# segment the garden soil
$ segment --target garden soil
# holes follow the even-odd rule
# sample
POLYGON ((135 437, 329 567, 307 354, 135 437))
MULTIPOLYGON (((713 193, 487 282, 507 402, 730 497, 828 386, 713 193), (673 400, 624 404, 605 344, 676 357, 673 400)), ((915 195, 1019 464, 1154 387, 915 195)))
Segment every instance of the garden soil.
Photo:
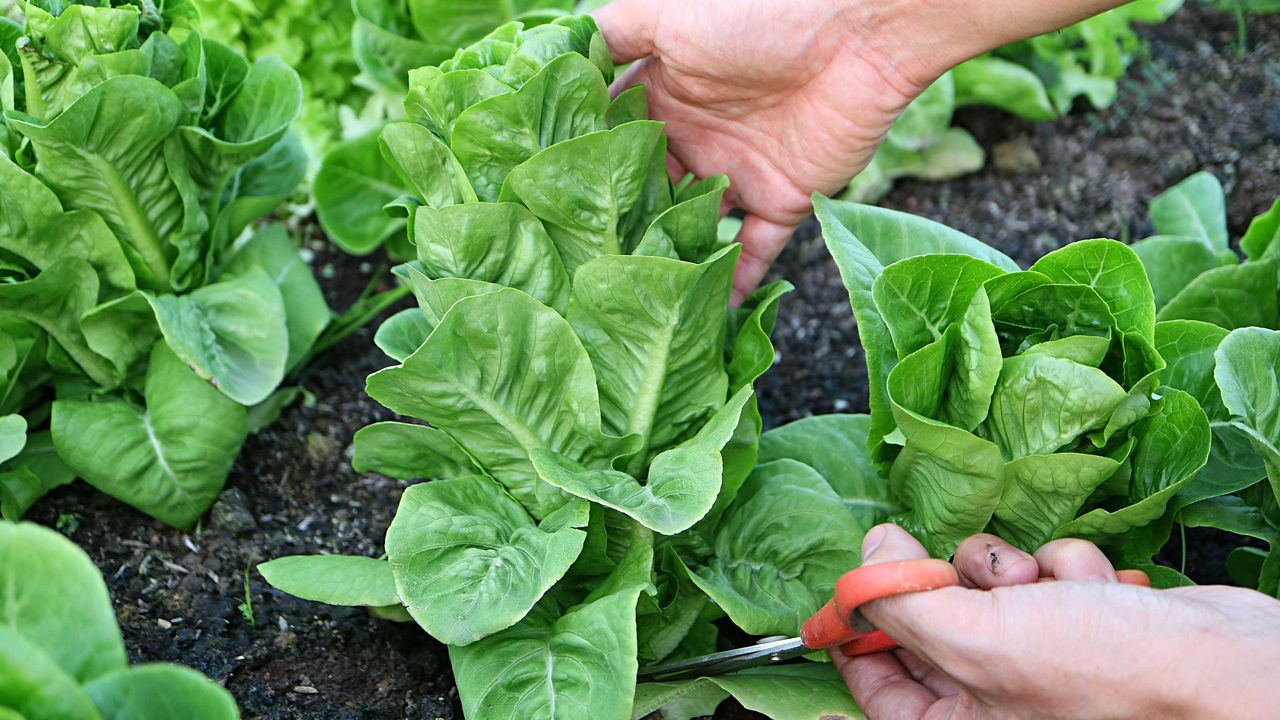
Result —
MULTIPOLYGON (((364 330, 347 339, 300 379, 315 401, 293 405, 272 428, 249 439, 218 504, 194 534, 180 534, 79 483, 56 491, 32 509, 30 519, 57 527, 87 550, 106 577, 132 662, 171 661, 190 665, 229 687, 247 720, 425 720, 462 718, 445 649, 415 626, 378 620, 361 611, 299 601, 270 588, 252 568, 259 561, 298 553, 341 553, 377 556, 404 485, 384 477, 354 474, 349 465, 353 432, 390 414, 363 394, 365 376, 388 364, 364 330)), ((1104 112, 1082 111, 1056 123, 1030 123, 989 111, 963 111, 959 118, 996 160, 978 174, 946 183, 901 182, 884 201, 886 206, 938 220, 997 246, 1024 264, 1071 240, 1096 237, 1139 238, 1150 232, 1145 206, 1151 197, 1196 170, 1210 170, 1227 188, 1233 237, 1280 192, 1280 16, 1249 18, 1246 50, 1240 51, 1235 16, 1188 5, 1170 23, 1141 31, 1149 42, 1149 57, 1136 63, 1122 85, 1118 105, 1104 112)), ((778 363, 760 384, 761 406, 768 427, 813 414, 866 411, 865 372, 856 330, 838 274, 811 219, 777 263, 774 276, 787 278, 799 288, 784 300, 776 335, 778 363)), ((385 265, 341 256, 313 237, 314 265, 334 307, 344 308, 385 265)), ((1215 535, 1189 535, 1188 574, 1201 581, 1221 581, 1225 544, 1215 535)), ((717 718, 759 717, 727 702, 717 718)), ((1182 561, 1175 547, 1165 557, 1182 561)))

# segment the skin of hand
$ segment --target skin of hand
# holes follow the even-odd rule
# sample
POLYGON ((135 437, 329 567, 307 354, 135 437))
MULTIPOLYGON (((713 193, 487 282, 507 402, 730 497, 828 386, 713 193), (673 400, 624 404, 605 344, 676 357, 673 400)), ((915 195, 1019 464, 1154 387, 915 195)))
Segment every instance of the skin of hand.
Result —
POLYGON ((731 182, 724 210, 737 206, 747 213, 739 237, 744 247, 735 278, 734 305, 756 287, 799 223, 811 212, 811 193, 834 193, 866 166, 895 119, 916 96, 945 71, 964 60, 1005 43, 1056 29, 1121 3, 1114 0, 614 0, 594 15, 617 63, 635 63, 617 83, 617 90, 640 82, 647 86, 651 117, 666 122, 673 177, 727 174, 731 182))
MULTIPOLYGON (((963 586, 878 600, 862 609, 868 619, 900 643, 898 651, 851 658, 834 649, 831 656, 858 703, 872 720, 962 720, 994 718, 1235 718, 1272 718, 1280 704, 1280 683, 1275 682, 1274 669, 1280 661, 1280 602, 1251 590, 1219 586, 1159 590, 1119 584, 1112 565, 1098 548, 1084 540, 1056 540, 1029 555, 991 535, 976 535, 958 546, 954 561, 963 586)), ((864 565, 929 557, 924 547, 895 525, 880 525, 868 532, 863 543, 864 565)))

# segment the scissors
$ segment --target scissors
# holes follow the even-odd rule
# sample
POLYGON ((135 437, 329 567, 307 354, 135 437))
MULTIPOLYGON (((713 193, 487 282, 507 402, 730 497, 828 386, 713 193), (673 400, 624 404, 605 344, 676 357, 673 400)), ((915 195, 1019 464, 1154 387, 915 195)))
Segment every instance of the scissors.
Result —
MULTIPOLYGON (((858 610, 866 603, 893 596, 961 585, 958 575, 952 563, 937 559, 918 559, 865 566, 848 571, 838 579, 832 599, 803 624, 799 638, 766 638, 751 646, 643 668, 637 676, 640 682, 681 680, 730 673, 744 668, 781 663, 817 651, 839 646, 846 655, 854 656, 878 653, 896 648, 898 644, 883 632, 876 629, 858 610)), ((1137 570, 1121 570, 1116 573, 1121 583, 1150 587, 1150 581, 1146 574, 1137 570)))

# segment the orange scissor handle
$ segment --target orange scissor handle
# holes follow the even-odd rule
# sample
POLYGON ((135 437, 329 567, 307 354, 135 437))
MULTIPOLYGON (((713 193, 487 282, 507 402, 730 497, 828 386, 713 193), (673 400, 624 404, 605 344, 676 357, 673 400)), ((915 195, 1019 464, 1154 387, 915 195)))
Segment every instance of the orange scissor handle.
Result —
MULTIPOLYGON (((897 643, 884 633, 871 627, 857 611, 860 606, 873 601, 896 595, 933 590, 960 584, 958 575, 952 563, 937 559, 920 559, 885 563, 857 568, 842 575, 837 581, 833 598, 801 627, 801 638, 806 646, 816 650, 839 646, 846 655, 854 656, 886 651, 897 647, 897 643)), ((1144 572, 1137 570, 1122 570, 1117 572, 1120 583, 1150 587, 1150 580, 1144 572)))
POLYGON ((959 577, 952 563, 937 559, 920 559, 885 563, 860 567, 845 573, 837 581, 833 598, 802 626, 801 639, 808 648, 821 649, 841 645, 846 652, 855 655, 881 651, 893 648, 897 645, 882 632, 869 628, 857 628, 861 616, 856 612, 860 606, 876 600, 901 594, 925 591, 959 585, 959 577))

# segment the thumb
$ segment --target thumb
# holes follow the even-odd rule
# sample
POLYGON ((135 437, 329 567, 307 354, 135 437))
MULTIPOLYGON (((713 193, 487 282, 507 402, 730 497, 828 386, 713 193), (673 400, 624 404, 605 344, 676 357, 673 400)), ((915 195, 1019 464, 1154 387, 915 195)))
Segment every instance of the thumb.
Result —
POLYGON ((655 35, 662 4, 653 0, 614 0, 591 13, 595 20, 609 48, 613 62, 620 65, 630 63, 653 54, 655 35))
POLYGON ((900 527, 891 523, 885 523, 874 527, 864 535, 862 547, 862 565, 870 565, 896 561, 928 558, 929 554, 922 544, 900 527))
MULTIPOLYGON (((966 639, 975 635, 980 638, 992 633, 988 627, 993 616, 989 602, 993 596, 988 592, 957 587, 950 587, 930 591, 905 594, 870 602, 859 609, 875 626, 885 632, 902 646, 939 667, 948 666, 947 660, 970 648, 966 639)), ((868 532, 863 541, 863 565, 929 558, 929 553, 912 535, 894 524, 881 524, 868 532)))

